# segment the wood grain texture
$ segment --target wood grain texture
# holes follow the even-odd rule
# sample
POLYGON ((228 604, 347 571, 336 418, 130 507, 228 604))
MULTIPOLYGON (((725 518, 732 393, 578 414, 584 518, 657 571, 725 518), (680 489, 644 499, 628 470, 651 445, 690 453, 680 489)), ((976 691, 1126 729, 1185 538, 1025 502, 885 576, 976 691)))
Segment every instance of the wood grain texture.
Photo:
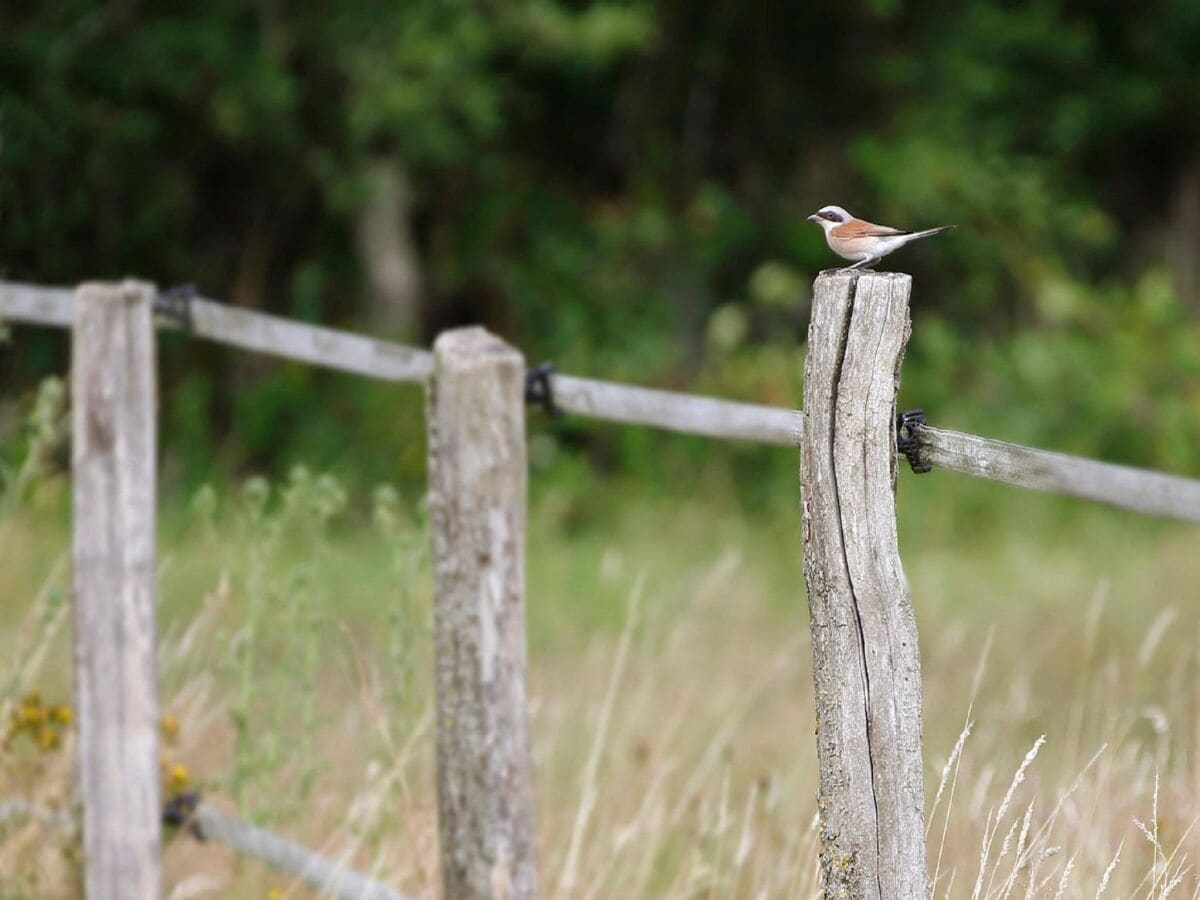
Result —
POLYGON ((340 900, 410 900, 405 895, 374 879, 353 870, 340 862, 321 855, 289 839, 240 819, 228 816, 202 803, 187 823, 203 840, 219 842, 245 856, 256 859, 308 885, 325 897, 340 900))
POLYGON ((862 633, 845 564, 833 453, 837 389, 855 278, 848 274, 838 278, 822 276, 815 285, 805 370, 804 401, 807 419, 801 455, 801 484, 805 576, 810 610, 814 663, 819 772, 820 860, 828 897, 879 898, 876 850, 876 817, 867 729, 867 692, 862 633))
MULTIPOLYGON (((322 896, 346 900, 410 900, 408 896, 369 876, 350 869, 342 860, 324 856, 284 836, 225 813, 206 803, 202 803, 189 815, 180 809, 184 819, 182 827, 199 840, 220 843, 242 855, 255 859, 320 891, 322 896)), ((0 826, 33 821, 69 840, 74 833, 75 821, 71 812, 0 795, 0 826)))
POLYGON ((445 895, 456 900, 521 900, 535 896, 534 819, 525 684, 526 658, 524 601, 527 461, 524 418, 524 361, 521 354, 479 327, 443 333, 434 345, 435 371, 428 391, 429 481, 434 563, 439 822, 445 895))
POLYGON ((1102 462, 924 425, 918 430, 917 437, 922 459, 934 466, 1033 490, 1090 500, 1130 511, 1200 523, 1200 480, 1102 462))
POLYGON ((157 900, 160 896, 160 794, 158 764, 158 703, 155 630, 156 410, 155 338, 152 317, 153 285, 126 281, 120 285, 84 284, 76 291, 72 351, 73 519, 75 693, 79 719, 78 765, 82 807, 86 896, 91 900, 157 900))
POLYGON ((566 375, 554 375, 552 383, 556 404, 566 412, 624 423, 650 426, 677 432, 716 438, 749 441, 788 447, 799 447, 803 426, 803 413, 799 411, 646 388, 566 375))
MULTIPOLYGON (((1045 492, 1073 496, 1147 514, 1200 523, 1200 480, 1116 465, 928 426, 920 438, 925 457, 936 467, 1045 492)), ((578 415, 719 439, 742 440, 787 447, 799 447, 805 418, 802 411, 641 387, 556 373, 551 380, 559 409, 578 415)), ((420 349, 197 299, 192 302, 197 336, 256 352, 389 381, 415 383, 424 381, 432 370, 432 354, 420 349)), ((69 327, 73 313, 70 290, 0 281, 0 321, 69 327)))
POLYGON ((432 356, 428 351, 348 332, 300 322, 197 298, 192 303, 193 330, 196 335, 228 345, 345 372, 370 376, 386 381, 416 383, 423 382, 432 370, 432 356))
POLYGON ((821 864, 826 896, 907 900, 926 897, 921 739, 921 688, 916 623, 898 552, 894 491, 896 470, 894 409, 900 363, 909 332, 908 299, 911 281, 907 275, 836 273, 821 275, 816 282, 806 365, 804 402, 807 413, 801 461, 804 561, 812 624, 820 774, 821 864))
POLYGON ((0 322, 8 321, 66 328, 71 328, 73 313, 73 291, 67 288, 49 288, 17 282, 0 282, 0 322))
MULTIPOLYGON (((422 383, 433 369, 432 354, 425 350, 224 304, 202 298, 194 298, 190 303, 193 333, 198 337, 267 355, 393 382, 422 383)), ((72 291, 62 288, 49 288, 14 282, 0 282, 0 320, 69 328, 72 322, 72 291)), ((179 327, 174 323, 165 320, 158 325, 168 328, 179 327)))

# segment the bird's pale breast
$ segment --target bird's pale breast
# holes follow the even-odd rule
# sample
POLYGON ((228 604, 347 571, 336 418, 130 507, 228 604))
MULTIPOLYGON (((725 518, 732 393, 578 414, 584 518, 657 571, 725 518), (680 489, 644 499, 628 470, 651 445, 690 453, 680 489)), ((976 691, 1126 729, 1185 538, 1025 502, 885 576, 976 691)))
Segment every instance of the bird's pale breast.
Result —
POLYGON ((874 236, 854 236, 850 237, 838 236, 834 233, 836 229, 827 235, 827 241, 830 248, 841 257, 855 260, 861 258, 864 254, 869 255, 879 239, 874 236))

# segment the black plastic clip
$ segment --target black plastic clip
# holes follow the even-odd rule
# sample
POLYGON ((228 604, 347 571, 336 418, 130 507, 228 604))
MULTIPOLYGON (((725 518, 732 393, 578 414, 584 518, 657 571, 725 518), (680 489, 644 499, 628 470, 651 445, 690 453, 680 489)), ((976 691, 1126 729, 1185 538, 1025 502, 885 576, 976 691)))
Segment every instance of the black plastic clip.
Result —
POLYGON ((184 792, 173 796, 164 804, 162 819, 163 825, 176 828, 186 827, 195 838, 202 841, 206 839, 199 826, 194 820, 194 816, 199 806, 201 798, 199 792, 184 792))
POLYGON ((913 472, 917 474, 929 473, 933 466, 923 460, 920 455, 919 429, 928 423, 923 409, 915 409, 896 413, 897 451, 906 457, 913 472))
POLYGON ((561 412, 555 403, 551 378, 556 369, 553 362, 543 362, 527 371, 525 377, 525 399, 527 403, 539 405, 551 418, 560 416, 561 412))
POLYGON ((188 283, 174 286, 158 294, 154 300, 154 312, 163 319, 170 322, 186 333, 192 333, 194 325, 191 304, 192 299, 197 295, 196 285, 188 283))

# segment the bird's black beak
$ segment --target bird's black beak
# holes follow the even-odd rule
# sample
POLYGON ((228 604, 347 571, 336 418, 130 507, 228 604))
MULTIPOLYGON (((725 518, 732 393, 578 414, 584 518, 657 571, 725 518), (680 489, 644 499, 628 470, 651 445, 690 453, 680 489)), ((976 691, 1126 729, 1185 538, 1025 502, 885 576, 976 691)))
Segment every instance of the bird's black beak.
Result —
POLYGON ((816 213, 807 217, 807 221, 813 222, 817 222, 821 219, 816 213))

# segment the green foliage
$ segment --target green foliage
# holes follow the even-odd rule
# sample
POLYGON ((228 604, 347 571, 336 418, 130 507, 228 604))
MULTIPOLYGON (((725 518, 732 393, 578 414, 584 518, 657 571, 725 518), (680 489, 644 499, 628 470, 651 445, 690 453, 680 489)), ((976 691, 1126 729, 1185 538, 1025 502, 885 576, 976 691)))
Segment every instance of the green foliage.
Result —
POLYGON ((1132 288, 1118 282, 1087 289, 1070 280, 1048 281, 1036 299, 1044 322, 1039 328, 1021 330, 1001 340, 962 341, 943 317, 919 318, 903 394, 938 411, 938 420, 1039 445, 1117 460, 1134 460, 1143 464, 1181 472, 1194 471, 1196 438, 1200 420, 1200 323, 1181 305, 1162 271, 1149 271, 1132 288))
POLYGON ((856 162, 888 212, 919 208, 970 227, 954 236, 969 264, 970 278, 957 300, 973 313, 995 306, 1001 291, 1040 292, 1047 270, 1074 269, 1082 279, 1125 267, 1130 244, 1167 214, 1172 179, 1196 159, 1200 137, 1200 97, 1194 89, 1193 59, 1200 44, 1200 18, 1189 4, 1151 4, 1136 10, 1091 3, 1086 11, 1056 2, 1030 2, 1017 5, 971 2, 944 9, 914 9, 905 24, 909 40, 885 56, 881 68, 885 89, 895 98, 894 113, 879 132, 858 139, 853 146, 856 162))
MULTIPOLYGON (((360 216, 372 198, 371 167, 381 162, 402 173, 413 193, 402 213, 418 253, 424 338, 449 325, 480 320, 538 357, 589 373, 678 387, 697 384, 749 400, 795 403, 796 366, 779 362, 803 336, 809 279, 834 262, 805 216, 832 200, 876 219, 914 227, 954 221, 960 228, 895 258, 916 276, 916 333, 905 376, 909 392, 938 421, 1135 462, 1189 469, 1196 440, 1194 341, 1200 301, 1185 250, 1200 239, 1189 213, 1200 174, 1200 99, 1193 66, 1200 55, 1200 6, 1179 0, 1124 7, 1101 2, 811 3, 650 0, 370 3, 253 5, 224 1, 184 8, 157 3, 102 5, 70 0, 0 9, 0 276, 55 283, 134 273, 161 283, 196 282, 207 295, 334 325, 368 328, 379 319, 359 240, 360 216)), ((300 459, 341 469, 366 483, 421 471, 419 399, 311 371, 266 365, 179 339, 164 344, 164 415, 169 473, 192 486, 232 467, 287 468, 300 459)), ((19 389, 66 363, 57 338, 24 333, 4 350, 0 383, 19 389)), ((644 435, 558 433, 595 463, 653 463, 665 445, 644 435)))

